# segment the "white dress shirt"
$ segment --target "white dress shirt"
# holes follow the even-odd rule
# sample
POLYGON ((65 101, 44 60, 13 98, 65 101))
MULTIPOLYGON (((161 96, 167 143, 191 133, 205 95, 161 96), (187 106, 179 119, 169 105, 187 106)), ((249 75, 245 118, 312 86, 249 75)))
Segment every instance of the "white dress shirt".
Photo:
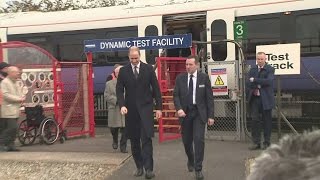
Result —
MULTIPOLYGON (((192 77, 193 83, 193 104, 196 104, 196 92, 197 78, 197 69, 192 75, 193 75, 193 79, 192 77)), ((192 74, 190 74, 188 72, 188 80, 187 84, 188 82, 187 86, 189 86, 190 75, 192 74)))

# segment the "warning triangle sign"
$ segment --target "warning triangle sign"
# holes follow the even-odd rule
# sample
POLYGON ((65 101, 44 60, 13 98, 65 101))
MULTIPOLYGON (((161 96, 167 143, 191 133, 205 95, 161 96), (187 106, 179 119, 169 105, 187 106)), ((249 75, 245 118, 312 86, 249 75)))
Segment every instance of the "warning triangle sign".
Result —
POLYGON ((224 83, 221 77, 218 75, 216 81, 215 80, 215 85, 224 85, 224 83))

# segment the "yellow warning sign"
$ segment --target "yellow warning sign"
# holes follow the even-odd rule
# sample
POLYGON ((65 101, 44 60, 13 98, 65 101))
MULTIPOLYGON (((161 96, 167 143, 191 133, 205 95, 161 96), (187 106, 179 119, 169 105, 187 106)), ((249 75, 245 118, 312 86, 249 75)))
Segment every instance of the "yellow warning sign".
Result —
POLYGON ((224 85, 224 83, 221 77, 219 76, 221 75, 218 75, 214 85, 224 85))

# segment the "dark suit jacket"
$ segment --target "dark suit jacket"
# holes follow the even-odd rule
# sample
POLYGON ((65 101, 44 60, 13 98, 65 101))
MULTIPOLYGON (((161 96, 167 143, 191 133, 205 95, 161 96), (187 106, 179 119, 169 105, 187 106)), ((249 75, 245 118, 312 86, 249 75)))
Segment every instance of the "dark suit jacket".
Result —
POLYGON ((139 74, 138 79, 135 79, 132 68, 131 63, 121 68, 119 73, 118 78, 116 89, 117 97, 120 108, 124 106, 128 108, 128 113, 126 116, 126 125, 128 137, 131 138, 138 136, 140 132, 140 127, 137 127, 137 121, 139 120, 136 114, 138 113, 140 117, 141 121, 141 128, 145 130, 147 137, 154 137, 154 118, 153 114, 154 102, 153 97, 155 100, 155 107, 158 111, 162 109, 162 102, 160 90, 159 86, 153 67, 142 62, 140 62, 139 74))
POLYGON ((255 90, 259 84, 261 86, 260 91, 260 95, 262 102, 264 111, 265 110, 271 110, 274 106, 274 90, 273 86, 274 80, 274 71, 275 71, 273 67, 267 64, 265 64, 265 65, 260 71, 259 73, 258 68, 257 64, 251 68, 248 74, 246 82, 246 93, 248 102, 250 103, 252 99, 254 88, 255 90), (254 78, 254 81, 252 82, 249 81, 250 76, 254 78))
MULTIPOLYGON (((207 123, 209 117, 210 118, 214 118, 214 101, 213 94, 209 77, 206 73, 197 72, 196 94, 196 105, 200 115, 201 119, 204 123, 207 123)), ((186 111, 187 113, 187 105, 188 85, 188 73, 182 73, 177 76, 175 84, 174 93, 173 91, 174 98, 174 102, 176 110, 183 109, 185 113, 186 111)), ((183 119, 184 118, 180 118, 180 122, 182 123, 183 119)))

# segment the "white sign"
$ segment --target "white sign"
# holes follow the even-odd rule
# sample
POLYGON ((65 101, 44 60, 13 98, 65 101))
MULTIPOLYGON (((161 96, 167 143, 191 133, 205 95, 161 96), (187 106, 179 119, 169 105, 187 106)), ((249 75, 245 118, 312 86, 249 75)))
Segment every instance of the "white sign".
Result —
POLYGON ((267 63, 274 67, 275 69, 275 75, 285 75, 296 74, 300 74, 300 43, 296 43, 292 44, 285 44, 267 45, 257 46, 256 48, 256 52, 264 52, 266 53, 267 63))
POLYGON ((213 89, 213 95, 216 96, 221 96, 228 95, 227 79, 227 75, 226 68, 214 68, 216 69, 211 69, 211 85, 213 89))

